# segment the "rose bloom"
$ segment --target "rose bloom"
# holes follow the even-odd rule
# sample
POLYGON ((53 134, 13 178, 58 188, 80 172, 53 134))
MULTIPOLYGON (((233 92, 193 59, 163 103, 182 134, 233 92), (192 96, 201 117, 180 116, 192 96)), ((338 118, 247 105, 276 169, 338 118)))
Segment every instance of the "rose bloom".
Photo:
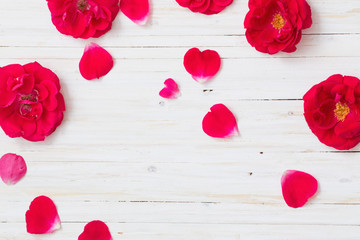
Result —
POLYGON ((81 38, 86 39, 92 37, 96 38, 101 36, 111 29, 112 23, 119 11, 119 0, 47 0, 49 9, 50 10, 53 24, 55 25, 59 32, 66 35, 70 35, 76 38, 81 38))
POLYGON ((41 66, 39 63, 35 62, 22 66, 18 64, 10 65, 0 68, 0 125, 6 134, 10 137, 22 137, 31 141, 40 141, 44 140, 46 136, 50 135, 61 124, 63 117, 63 111, 65 111, 65 105, 63 97, 60 91, 60 85, 58 77, 50 70, 41 66))
POLYGON ((233 2, 233 0, 176 0, 179 5, 183 7, 189 8, 192 12, 199 12, 208 15, 216 14, 222 11, 223 10, 233 2))
POLYGON ((337 75, 333 75, 326 80, 312 87, 304 96, 304 116, 312 132, 317 136, 320 141, 328 146, 333 147, 339 150, 347 150, 352 148, 360 142, 360 80, 356 77, 337 75))
POLYGON ((244 24, 246 31, 246 37, 248 42, 259 51, 265 53, 274 54, 280 51, 289 52, 294 52, 296 49, 295 45, 298 44, 302 36, 302 29, 309 28, 312 24, 310 5, 304 0, 249 0, 249 11, 246 16, 244 24))

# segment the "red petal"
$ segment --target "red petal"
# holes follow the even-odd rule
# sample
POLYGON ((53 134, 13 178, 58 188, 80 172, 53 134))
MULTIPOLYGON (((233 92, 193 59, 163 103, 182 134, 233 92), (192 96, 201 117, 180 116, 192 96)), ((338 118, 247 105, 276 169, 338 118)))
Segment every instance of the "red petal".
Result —
POLYGON ((293 170, 286 170, 281 178, 282 192, 285 201, 287 205, 291 207, 296 208, 304 206, 307 201, 311 197, 317 192, 318 186, 318 182, 314 177, 307 173, 299 171, 293 170))
POLYGON ((42 234, 51 233, 59 229, 60 229, 60 219, 55 205, 51 199, 45 196, 39 196, 32 201, 30 205, 29 209, 26 213, 27 232, 33 234, 42 234))
POLYGON ((206 50, 202 52, 197 48, 193 48, 188 50, 184 57, 184 64, 186 71, 192 75, 193 79, 201 83, 207 81, 213 77, 220 69, 221 61, 219 54, 215 51, 211 50, 206 50))
POLYGON ((3 182, 9 185, 11 185, 15 184, 25 175, 27 171, 27 167, 23 157, 20 156, 12 153, 7 153, 0 158, 0 176, 3 182))
POLYGON ((112 240, 112 239, 111 235, 107 226, 104 222, 97 220, 95 221, 89 222, 85 227, 83 232, 79 235, 78 240, 112 240))
POLYGON ((90 43, 90 45, 86 46, 82 57, 79 64, 80 73, 85 79, 90 80, 97 78, 99 78, 107 74, 112 69, 113 65, 113 59, 112 57, 105 49, 94 43, 90 43))
POLYGON ((11 77, 10 73, 7 72, 0 68, 0 108, 5 108, 11 105, 14 101, 16 97, 16 93, 7 90, 7 82, 11 77))
POLYGON ((165 86, 159 93, 160 96, 164 98, 171 99, 175 99, 180 96, 180 92, 177 84, 173 79, 169 78, 164 82, 165 86))
POLYGON ((149 16, 149 0, 121 0, 120 3, 120 10, 130 19, 135 23, 140 25, 144 25, 147 21, 149 16))
POLYGON ((233 114, 225 105, 221 104, 216 104, 210 108, 211 111, 206 114, 203 120, 202 125, 203 131, 208 135, 212 137, 219 138, 226 138, 238 134, 238 129, 236 120, 233 114))

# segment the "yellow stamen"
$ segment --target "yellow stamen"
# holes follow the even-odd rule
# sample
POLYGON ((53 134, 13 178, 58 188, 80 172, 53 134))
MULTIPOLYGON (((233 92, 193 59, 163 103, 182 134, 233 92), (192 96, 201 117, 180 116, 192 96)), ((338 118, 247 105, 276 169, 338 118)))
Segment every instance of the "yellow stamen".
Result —
POLYGON ((281 31, 281 29, 285 26, 286 22, 285 20, 279 12, 275 14, 274 13, 273 19, 271 23, 274 28, 280 31, 281 31))
POLYGON ((346 117, 350 112, 350 109, 346 103, 343 104, 339 102, 337 103, 336 104, 336 108, 334 109, 334 113, 335 117, 339 120, 337 121, 344 121, 346 117))

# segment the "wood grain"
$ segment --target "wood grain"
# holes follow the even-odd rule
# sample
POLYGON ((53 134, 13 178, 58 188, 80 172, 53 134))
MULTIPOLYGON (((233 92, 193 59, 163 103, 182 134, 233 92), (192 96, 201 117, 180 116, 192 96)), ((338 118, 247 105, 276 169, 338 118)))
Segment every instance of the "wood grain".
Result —
POLYGON ((360 0, 309 0, 313 14, 313 27, 306 30, 297 51, 291 54, 281 53, 272 56, 259 53, 249 46, 244 35, 243 22, 247 9, 247 1, 237 0, 223 12, 215 16, 206 16, 192 13, 172 0, 152 1, 151 22, 145 27, 138 27, 120 13, 111 31, 99 39, 83 40, 61 35, 51 23, 46 1, 28 0, 11 0, 3 3, 0 12, 0 65, 36 61, 51 69, 60 77, 67 107, 64 123, 45 142, 33 143, 0 134, 0 155, 9 152, 21 154, 28 163, 27 176, 15 186, 0 185, 0 240, 77 239, 87 221, 98 219, 105 221, 109 226, 114 239, 135 240, 189 239, 294 240, 358 240, 360 235, 360 146, 348 152, 338 152, 321 144, 308 128, 303 117, 302 95, 313 85, 336 73, 359 76, 360 46, 360 0), (281 195, 280 180, 282 172, 287 169, 297 169, 311 173, 319 180, 320 190, 315 198, 302 209, 293 209, 286 206, 281 195), (34 236, 26 233, 24 215, 32 199, 42 193, 55 200, 63 224, 61 230, 52 235, 34 236), (217 50, 223 59, 222 69, 213 81, 203 85, 196 83, 185 71, 182 64, 184 54, 191 47, 217 50), (240 135, 228 140, 209 139, 201 130, 201 120, 211 106, 217 103, 224 103, 234 112, 238 120, 240 135), (107 49, 115 59, 114 69, 103 79, 90 82, 83 79, 78 70, 78 63, 86 43, 95 41, 107 49), (182 96, 174 101, 166 101, 158 96, 164 80, 170 76, 180 84, 182 96))

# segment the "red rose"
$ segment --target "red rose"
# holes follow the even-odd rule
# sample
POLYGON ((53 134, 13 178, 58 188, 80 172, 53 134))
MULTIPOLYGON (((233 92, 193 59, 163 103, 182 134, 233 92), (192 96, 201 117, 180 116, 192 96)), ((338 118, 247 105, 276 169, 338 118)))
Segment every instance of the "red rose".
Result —
POLYGON ((50 135, 61 123, 63 118, 63 111, 65 111, 65 105, 63 97, 60 92, 60 85, 58 77, 50 70, 41 66, 39 63, 35 62, 22 66, 18 64, 10 65, 0 68, 0 126, 9 137, 22 137, 31 141, 40 141, 44 140, 46 136, 50 135))
POLYGON ((296 49, 295 45, 301 40, 302 30, 308 28, 312 25, 311 12, 310 6, 308 4, 305 0, 249 0, 249 11, 246 16, 244 24, 246 31, 246 37, 249 43, 259 51, 265 53, 274 54, 280 51, 289 52, 294 52, 296 49))
POLYGON ((112 25, 112 23, 119 11, 119 0, 47 0, 49 9, 51 13, 53 25, 54 24, 60 33, 67 35, 70 35, 76 38, 81 38, 86 39, 92 37, 97 38, 109 31, 112 25))
POLYGON ((352 148, 360 142, 360 81, 358 78, 354 77, 338 75, 333 75, 326 80, 312 87, 304 96, 304 116, 310 128, 322 143, 340 150, 347 150, 352 148))
POLYGON ((199 12, 208 15, 216 14, 222 11, 223 10, 233 2, 233 0, 176 0, 179 5, 183 7, 189 8, 192 12, 199 12))

